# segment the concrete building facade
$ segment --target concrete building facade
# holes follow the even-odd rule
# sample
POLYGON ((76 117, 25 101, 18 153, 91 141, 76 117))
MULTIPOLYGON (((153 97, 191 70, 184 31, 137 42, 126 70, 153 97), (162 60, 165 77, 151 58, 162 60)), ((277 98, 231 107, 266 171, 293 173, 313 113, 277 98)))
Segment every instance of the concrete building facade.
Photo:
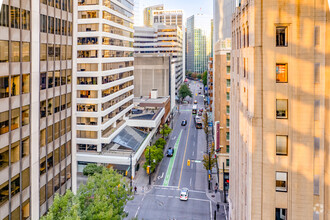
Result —
POLYGON ((133 82, 134 78, 133 73, 134 68, 133 63, 134 59, 133 55, 134 51, 133 46, 133 4, 131 0, 114 1, 106 0, 102 1, 86 0, 84 1, 79 1, 77 7, 77 24, 78 30, 75 42, 77 42, 77 60, 75 65, 77 73, 74 82, 75 86, 74 95, 76 103, 75 110, 75 120, 74 124, 77 130, 77 158, 79 163, 106 161, 111 164, 111 157, 98 158, 93 155, 96 153, 101 153, 113 139, 127 124, 127 120, 133 106, 133 91, 134 87, 133 82))
POLYGON ((152 27, 153 25, 153 20, 154 22, 153 15, 153 11, 158 10, 162 10, 164 9, 164 5, 162 4, 158 4, 160 5, 156 5, 147 7, 143 10, 144 26, 148 27, 152 27))
MULTIPOLYGON (((171 56, 171 64, 166 68, 171 69, 174 64, 174 69, 175 79, 167 79, 175 82, 175 93, 177 93, 181 84, 183 83, 184 79, 184 60, 183 47, 184 43, 182 30, 176 25, 169 25, 155 24, 154 27, 135 27, 134 40, 134 48, 135 54, 152 54, 156 57, 159 57, 159 55, 167 55, 171 56)), ((152 65, 148 60, 146 63, 152 65)))
POLYGON ((286 1, 282 0, 270 1, 250 0, 237 3, 232 19, 231 89, 230 154, 230 185, 229 194, 231 219, 316 219, 325 220, 330 219, 330 147, 329 143, 330 115, 330 78, 330 41, 329 5, 327 1, 318 0, 312 1, 286 1))
POLYGON ((1 5, 0 20, 0 146, 0 219, 36 219, 45 214, 48 208, 52 205, 55 193, 64 194, 68 189, 76 190, 75 159, 73 152, 74 141, 72 137, 72 82, 73 20, 73 1, 69 0, 60 2, 56 1, 22 0, 3 0, 1 5))

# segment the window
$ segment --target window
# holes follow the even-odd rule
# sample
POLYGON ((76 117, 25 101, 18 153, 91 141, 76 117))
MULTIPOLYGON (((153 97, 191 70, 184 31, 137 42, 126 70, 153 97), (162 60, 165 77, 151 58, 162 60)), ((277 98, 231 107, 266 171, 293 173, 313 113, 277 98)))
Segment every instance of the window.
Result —
POLYGON ((288 153, 288 136, 282 135, 277 135, 276 138, 276 155, 287 155, 288 153))
POLYGON ((11 14, 10 12, 11 18, 11 27, 14 28, 20 28, 20 9, 15 7, 11 6, 11 14))
POLYGON ((231 54, 230 53, 226 53, 226 60, 229 61, 230 61, 231 58, 231 54))
POLYGON ((46 129, 44 129, 40 131, 40 147, 42 147, 46 145, 46 129))
POLYGON ((280 27, 276 27, 276 46, 279 47, 287 47, 288 45, 288 38, 287 27, 279 26, 280 27))
MULTIPOLYGON (((4 168, 8 167, 9 163, 9 148, 10 147, 6 146, 0 149, 0 170, 2 170, 4 168)), ((0 187, 0 205, 1 203, 1 185, 0 187)))
POLYGON ((288 82, 287 77, 287 64, 276 64, 276 82, 279 83, 286 83, 288 82))
POLYGON ((229 66, 227 66, 227 74, 230 74, 231 70, 231 67, 229 66))
POLYGON ((49 16, 48 17, 48 33, 54 34, 54 18, 49 16))
POLYGON ((4 4, 2 4, 2 7, 0 11, 0 26, 7 27, 9 26, 9 6, 4 4))
POLYGON ((0 135, 8 132, 9 130, 9 111, 4 111, 6 112, 1 112, 0 115, 0 135))
POLYGON ((226 166, 229 167, 230 165, 230 159, 226 159, 226 166))
POLYGON ((11 112, 11 130, 15 130, 15 129, 19 128, 20 124, 20 108, 14 108, 16 109, 12 109, 11 112))
POLYGON ((42 90, 46 89, 46 73, 40 73, 40 90, 42 90))
POLYGON ((8 62, 9 60, 9 45, 8 41, 2 40, 0 40, 0 52, 1 50, 0 57, 0 63, 3 62, 8 62))
POLYGON ((226 140, 229 141, 230 139, 230 132, 226 132, 226 140))
POLYGON ((0 205, 1 205, 7 201, 9 200, 9 186, 8 181, 5 181, 4 183, 0 185, 0 205))
POLYGON ((23 106, 22 109, 22 126, 28 125, 29 123, 29 105, 25 106, 23 106))
POLYGON ((230 99, 230 93, 228 92, 226 92, 226 98, 228 102, 230 99))
POLYGON ((286 99, 277 99, 276 102, 276 118, 279 119, 287 119, 288 117, 288 100, 286 99))
POLYGON ((314 46, 319 46, 320 44, 320 27, 319 26, 315 26, 314 33, 314 46))
POLYGON ((62 20, 62 35, 67 35, 67 21, 66 20, 62 20))
POLYGON ((51 98, 52 99, 48 99, 48 116, 49 116, 53 114, 53 99, 51 98))
POLYGON ((47 33, 47 17, 46 15, 42 15, 41 13, 40 18, 40 32, 47 33))
POLYGON ((276 172, 276 191, 279 192, 287 192, 287 172, 276 172))
POLYGON ((230 79, 226 79, 227 88, 228 87, 230 87, 230 79))
POLYGON ((320 100, 315 100, 314 103, 314 120, 316 121, 320 120, 320 100))
MULTIPOLYGON (((314 137, 314 159, 314 165, 320 163, 320 138, 316 137, 314 137)), ((320 182, 320 177, 318 169, 316 169, 317 172, 314 171, 313 180, 313 194, 315 195, 319 195, 320 191, 320 187, 319 180, 320 182)))
POLYGON ((230 119, 226 119, 226 126, 229 127, 230 127, 230 119))
POLYGON ((60 35, 61 33, 61 19, 55 18, 55 34, 60 35))
POLYGON ((3 76, 1 77, 0 78, 0 98, 4 98, 9 97, 9 77, 7 76, 3 76))
POLYGON ((30 11, 23 9, 21 9, 22 19, 22 29, 27 30, 31 29, 30 28, 30 11))
POLYGON ((29 155, 30 145, 30 140, 28 136, 27 138, 23 139, 22 142, 22 149, 21 154, 22 158, 29 155))
POLYGON ((320 83, 320 63, 315 63, 314 66, 314 83, 320 83))
POLYGON ((230 146, 228 145, 226 145, 226 153, 230 153, 230 146))
POLYGON ((281 208, 276 208, 276 213, 275 220, 287 220, 287 209, 281 208))
POLYGON ((48 88, 52 88, 53 87, 53 83, 54 79, 53 80, 54 76, 54 73, 53 72, 49 72, 47 73, 48 77, 48 88))
POLYGON ((48 144, 52 142, 53 140, 53 125, 49 125, 51 126, 48 126, 47 131, 47 142, 48 144))
POLYGON ((230 112, 230 106, 227 105, 226 108, 226 113, 229 114, 230 112))
POLYGON ((23 74, 22 77, 22 94, 26 94, 30 92, 30 74, 23 74))
POLYGON ((55 60, 60 60, 60 50, 61 46, 60 45, 56 45, 54 46, 55 50, 55 60))
POLYGON ((46 199, 45 186, 44 186, 40 188, 40 196, 39 200, 40 204, 39 203, 40 206, 44 203, 46 199))
POLYGON ((11 96, 14 96, 19 95, 20 87, 20 76, 18 75, 14 76, 12 76, 11 79, 11 84, 10 88, 11 92, 11 96))
POLYGON ((30 169, 28 168, 23 171, 22 172, 22 190, 23 190, 29 186, 30 184, 30 169))
POLYGON ((14 62, 20 62, 20 42, 18 42, 12 41, 11 44, 11 51, 12 49, 11 54, 12 52, 11 57, 11 61, 14 62))
POLYGON ((60 71, 55 71, 55 87, 60 86, 60 71))

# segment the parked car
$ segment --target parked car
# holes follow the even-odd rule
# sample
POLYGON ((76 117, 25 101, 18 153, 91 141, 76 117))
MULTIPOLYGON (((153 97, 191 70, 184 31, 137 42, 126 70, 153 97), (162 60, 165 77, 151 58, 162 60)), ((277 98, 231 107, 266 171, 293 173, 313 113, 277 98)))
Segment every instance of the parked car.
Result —
POLYGON ((181 123, 181 126, 186 126, 187 124, 187 120, 183 120, 181 123))
POLYGON ((180 194, 180 200, 187 201, 188 199, 189 192, 188 188, 182 188, 180 194))
POLYGON ((174 153, 174 149, 170 147, 167 151, 167 157, 172 157, 174 153))
POLYGON ((132 109, 132 114, 141 114, 143 111, 140 109, 132 109))

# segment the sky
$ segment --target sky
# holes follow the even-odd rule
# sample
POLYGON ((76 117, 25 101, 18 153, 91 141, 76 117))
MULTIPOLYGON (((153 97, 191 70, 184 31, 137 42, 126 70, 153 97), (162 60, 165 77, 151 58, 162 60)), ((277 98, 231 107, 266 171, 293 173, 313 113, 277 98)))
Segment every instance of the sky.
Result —
POLYGON ((143 10, 145 7, 159 4, 164 4, 164 6, 165 10, 176 9, 180 9, 184 10, 185 18, 185 19, 195 14, 200 13, 210 15, 208 16, 213 17, 213 0, 135 0, 135 7, 136 5, 135 14, 136 19, 135 24, 138 25, 143 25, 143 20, 142 16, 143 10))

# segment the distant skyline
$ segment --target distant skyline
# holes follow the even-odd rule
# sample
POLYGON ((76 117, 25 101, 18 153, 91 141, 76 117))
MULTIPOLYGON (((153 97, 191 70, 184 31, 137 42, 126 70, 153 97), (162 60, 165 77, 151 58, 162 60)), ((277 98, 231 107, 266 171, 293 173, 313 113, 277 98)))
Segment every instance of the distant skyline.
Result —
POLYGON ((185 21, 183 22, 186 22, 186 18, 190 17, 192 15, 200 13, 203 14, 210 16, 210 18, 213 18, 213 0, 135 0, 135 26, 139 26, 143 25, 143 9, 146 7, 159 4, 164 4, 164 8, 167 10, 176 9, 180 9, 184 10, 184 17, 185 21))

